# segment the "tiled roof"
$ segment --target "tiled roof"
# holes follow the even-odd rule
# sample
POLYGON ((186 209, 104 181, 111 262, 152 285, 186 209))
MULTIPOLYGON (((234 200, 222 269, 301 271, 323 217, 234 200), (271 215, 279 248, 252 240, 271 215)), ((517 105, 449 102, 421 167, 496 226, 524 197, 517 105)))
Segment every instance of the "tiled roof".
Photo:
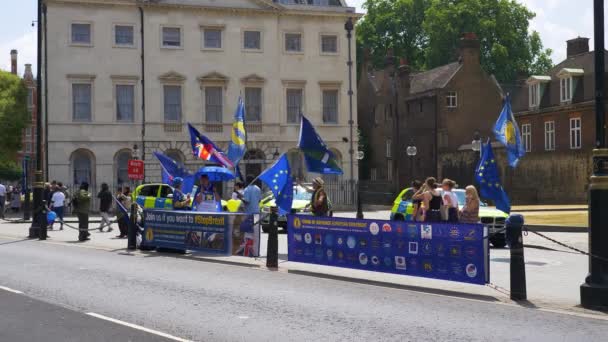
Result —
POLYGON ((454 62, 423 72, 411 75, 410 89, 410 93, 414 94, 426 92, 430 90, 439 89, 445 87, 447 84, 458 71, 462 65, 458 62, 454 62))

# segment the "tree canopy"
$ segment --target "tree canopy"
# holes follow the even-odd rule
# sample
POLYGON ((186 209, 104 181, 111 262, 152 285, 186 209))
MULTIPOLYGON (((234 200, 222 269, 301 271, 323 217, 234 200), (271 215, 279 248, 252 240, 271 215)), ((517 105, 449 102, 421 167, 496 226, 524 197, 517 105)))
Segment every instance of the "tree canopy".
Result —
POLYGON ((27 97, 28 91, 26 86, 20 78, 8 72, 0 70, 0 138, 0 171, 1 177, 10 178, 15 178, 7 176, 16 173, 18 169, 14 162, 17 152, 22 148, 22 133, 30 121, 30 115, 27 105, 27 97))
POLYGON ((393 48, 395 56, 405 57, 414 69, 425 70, 457 60, 459 38, 466 32, 473 32, 478 36, 481 46, 481 64, 487 72, 495 75, 499 81, 509 81, 514 79, 519 72, 534 74, 543 73, 552 66, 550 49, 544 49, 539 34, 529 30, 529 22, 536 15, 523 5, 513 0, 367 0, 364 6, 368 13, 362 18, 357 27, 358 51, 360 61, 363 46, 372 50, 372 63, 377 66, 382 65, 387 49, 393 48))

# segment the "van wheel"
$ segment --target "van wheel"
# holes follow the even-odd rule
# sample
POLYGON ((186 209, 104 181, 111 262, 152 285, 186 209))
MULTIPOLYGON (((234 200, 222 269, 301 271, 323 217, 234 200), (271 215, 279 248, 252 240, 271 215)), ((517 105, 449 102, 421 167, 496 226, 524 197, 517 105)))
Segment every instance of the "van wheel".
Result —
POLYGON ((399 215, 395 215, 393 220, 396 221, 405 221, 404 217, 402 216, 404 215, 397 214, 399 215))

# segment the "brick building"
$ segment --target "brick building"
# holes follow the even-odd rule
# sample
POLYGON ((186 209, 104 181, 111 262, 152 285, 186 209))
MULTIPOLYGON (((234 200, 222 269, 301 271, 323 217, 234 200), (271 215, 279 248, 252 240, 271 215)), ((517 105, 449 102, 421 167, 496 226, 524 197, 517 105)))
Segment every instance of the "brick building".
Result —
POLYGON ((595 145, 595 108, 594 53, 589 50, 589 38, 578 37, 567 41, 567 58, 548 71, 545 75, 533 75, 521 81, 513 96, 513 108, 522 133, 523 142, 528 153, 517 168, 507 173, 513 195, 519 202, 536 203, 580 203, 586 201, 588 178, 591 173, 591 152, 595 145))
POLYGON ((396 67, 394 55, 389 51, 383 70, 372 70, 366 59, 363 63, 358 88, 358 118, 360 130, 368 142, 367 156, 363 164, 369 168, 369 175, 361 170, 363 179, 385 184, 394 191, 403 188, 413 180, 432 176, 453 178, 462 184, 472 182, 476 154, 471 151, 471 142, 475 136, 489 136, 502 104, 502 90, 493 76, 487 74, 480 65, 480 45, 475 34, 467 32, 460 41, 460 57, 455 62, 422 72, 412 72, 404 59, 396 67), (406 150, 408 146, 415 146, 418 152, 414 157, 408 156, 406 150), (463 155, 469 156, 461 161, 454 161, 463 155))
MULTIPOLYGON (((28 180, 31 186, 35 169, 36 151, 36 138, 37 134, 36 127, 36 122, 38 110, 37 100, 37 92, 36 81, 32 72, 32 64, 25 64, 25 69, 23 77, 23 81, 28 89, 28 95, 27 99, 28 103, 28 108, 31 115, 31 122, 29 126, 25 128, 22 134, 22 149, 18 152, 16 162, 21 165, 25 157, 29 158, 28 171, 29 176, 28 180)), ((11 50, 10 54, 11 58, 11 74, 18 75, 18 50, 11 50)))

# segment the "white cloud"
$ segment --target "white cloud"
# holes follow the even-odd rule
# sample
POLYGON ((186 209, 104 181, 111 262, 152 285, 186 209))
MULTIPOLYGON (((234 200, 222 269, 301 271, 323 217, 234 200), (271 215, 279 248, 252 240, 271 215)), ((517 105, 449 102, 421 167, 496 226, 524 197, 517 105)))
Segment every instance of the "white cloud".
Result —
POLYGON ((0 69, 10 71, 11 62, 10 59, 10 51, 13 49, 17 49, 19 54, 18 57, 18 74, 22 77, 24 70, 24 65, 27 63, 31 63, 33 68, 34 76, 36 73, 37 43, 36 37, 38 32, 34 31, 33 32, 29 32, 11 41, 4 42, 0 43, 0 69))

